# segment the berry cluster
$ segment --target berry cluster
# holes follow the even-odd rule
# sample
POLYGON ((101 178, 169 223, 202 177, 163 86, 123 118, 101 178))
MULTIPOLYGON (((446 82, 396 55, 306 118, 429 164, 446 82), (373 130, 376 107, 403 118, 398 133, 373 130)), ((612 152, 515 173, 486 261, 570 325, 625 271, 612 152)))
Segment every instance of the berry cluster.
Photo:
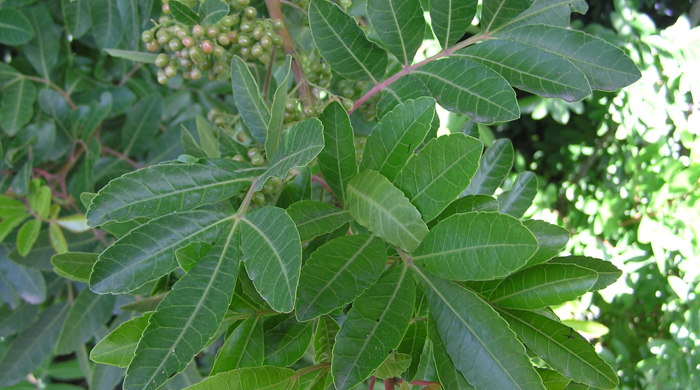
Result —
POLYGON ((205 71, 209 79, 226 79, 229 75, 229 68, 232 55, 236 54, 247 60, 256 60, 264 64, 270 62, 272 50, 282 44, 282 38, 275 32, 282 27, 281 21, 257 17, 257 9, 248 5, 251 0, 229 0, 231 13, 212 25, 186 26, 167 16, 170 12, 168 1, 163 2, 163 15, 156 26, 142 33, 142 39, 149 51, 158 51, 162 48, 164 52, 158 55, 155 62, 158 67, 158 82, 164 84, 180 72, 185 79, 199 80, 205 71))

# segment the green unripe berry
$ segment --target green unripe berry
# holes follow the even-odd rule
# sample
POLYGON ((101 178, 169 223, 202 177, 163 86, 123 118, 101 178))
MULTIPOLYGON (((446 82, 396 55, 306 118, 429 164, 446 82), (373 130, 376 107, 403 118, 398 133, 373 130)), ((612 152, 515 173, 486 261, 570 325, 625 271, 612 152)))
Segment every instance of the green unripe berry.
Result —
POLYGON ((233 162, 234 161, 238 161, 240 162, 245 161, 244 157, 243 157, 240 155, 236 155, 232 157, 233 162))
POLYGON ((262 192, 265 194, 272 194, 276 191, 276 187, 269 179, 265 184, 262 189, 262 192))
POLYGON ((163 34, 157 36, 157 43, 161 45, 167 45, 171 38, 170 34, 163 34))
POLYGON ((153 32, 150 30, 146 30, 142 32, 141 38, 144 43, 149 43, 153 41, 154 37, 153 32))
POLYGON ((255 166, 260 166, 264 165, 265 161, 263 157, 258 155, 250 159, 251 164, 255 166))
POLYGON ((209 27, 206 32, 207 37, 211 38, 215 38, 218 36, 219 32, 219 30, 215 27, 211 26, 213 27, 209 27))
POLYGON ((278 46, 280 46, 282 43, 282 38, 278 35, 273 35, 272 37, 272 41, 273 45, 278 46))
POLYGON ((250 0, 236 0, 239 7, 245 7, 249 5, 250 4, 250 0))
POLYGON ((201 65, 205 63, 207 59, 205 54, 204 53, 201 49, 196 47, 191 47, 189 53, 190 58, 196 65, 201 65))
POLYGON ((252 201, 254 204, 259 206, 264 204, 265 202, 265 195, 261 192, 255 192, 252 198, 252 201))
POLYGON ((189 73, 190 77, 192 80, 196 80, 200 79, 202 75, 201 71, 197 68, 193 68, 189 73))
POLYGON ((239 28, 241 32, 245 32, 246 33, 251 31, 255 28, 254 27, 252 23, 248 21, 245 21, 241 23, 239 28))
POLYGON ((163 53, 161 53, 156 57, 155 61, 155 65, 161 68, 162 68, 168 65, 170 59, 168 55, 163 53))
POLYGON ((245 48, 251 45, 251 39, 246 35, 239 34, 238 39, 238 43, 241 47, 245 48))
POLYGON ((168 82, 168 78, 162 70, 157 72, 157 81, 158 83, 163 85, 167 83, 168 82))
POLYGON ((252 33, 252 35, 253 39, 258 40, 260 40, 264 35, 264 31, 260 26, 256 26, 258 27, 255 27, 252 33))
POLYGON ((285 102, 285 110, 288 112, 292 112, 296 110, 297 109, 297 105, 295 101, 289 101, 289 100, 285 102))
POLYGON ((180 58, 179 61, 180 66, 184 68, 189 68, 192 64, 192 63, 189 59, 185 58, 180 58))
POLYGON ((175 39, 170 40, 168 44, 170 50, 175 51, 181 50, 183 46, 181 40, 177 38, 173 38, 175 39))
POLYGON ((252 7, 246 7, 244 10, 244 16, 249 19, 253 19, 257 16, 257 12, 256 8, 252 7))
POLYGON ((313 108, 309 107, 305 107, 303 110, 303 115, 308 118, 308 117, 312 117, 314 115, 314 111, 313 108))
POLYGON ((220 74, 224 72, 225 70, 225 68, 223 64, 217 63, 217 65, 216 63, 212 69, 212 71, 216 74, 220 74))
POLYGON ((220 58, 224 56, 226 52, 226 51, 222 46, 218 45, 214 45, 213 51, 212 53, 214 57, 220 58))
POLYGON ((261 46, 261 45, 256 43, 256 44, 253 45, 251 49, 251 55, 256 58, 258 58, 262 56, 263 54, 263 50, 261 46))
POLYGON ((283 20, 277 19, 273 19, 272 24, 274 29, 276 30, 280 30, 284 25, 282 21, 283 20))
POLYGON ((198 38, 203 36, 205 32, 205 29, 200 25, 196 25, 192 27, 192 36, 196 37, 198 38))
POLYGON ((159 48, 159 46, 157 42, 153 41, 146 44, 146 49, 149 51, 154 52, 158 50, 159 48))
POLYGON ((241 56, 245 58, 246 57, 250 56, 250 48, 248 47, 242 47, 239 52, 241 56))
POLYGON ((218 43, 223 46, 228 46, 231 42, 228 34, 224 33, 221 33, 217 38, 218 43))
POLYGON ((168 23, 171 19, 170 17, 163 15, 158 18, 158 24, 162 25, 168 23))
POLYGON ((165 3, 166 4, 163 4, 161 8, 163 13, 167 14, 171 13, 170 12, 169 4, 165 3))
POLYGON ((232 27, 235 23, 235 19, 232 16, 228 15, 221 19, 220 23, 224 26, 228 27, 232 27))
POLYGON ((344 107, 346 111, 350 111, 353 108, 354 104, 352 100, 351 99, 343 98, 342 101, 343 107, 344 107))
POLYGON ((261 152, 259 148, 255 147, 251 147, 247 152, 247 156, 250 158, 252 158, 255 156, 261 156, 261 152))
POLYGON ((272 41, 269 36, 266 35, 261 38, 259 42, 262 47, 266 49, 269 49, 272 45, 272 41))
POLYGON ((189 48, 193 46, 195 42, 193 38, 189 37, 183 37, 181 40, 182 43, 184 47, 189 48))
POLYGON ((342 8, 347 9, 351 7, 352 5, 352 0, 339 0, 339 4, 342 8))
POLYGON ((170 65, 169 65, 164 68, 164 72, 167 77, 170 78, 174 77, 177 73, 177 70, 174 66, 170 65))

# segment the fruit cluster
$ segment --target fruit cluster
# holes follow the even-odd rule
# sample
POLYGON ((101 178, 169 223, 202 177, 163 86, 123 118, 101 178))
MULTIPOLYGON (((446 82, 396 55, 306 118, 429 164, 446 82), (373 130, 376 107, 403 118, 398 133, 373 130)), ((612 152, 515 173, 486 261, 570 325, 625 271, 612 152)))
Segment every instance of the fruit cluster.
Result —
POLYGON ((265 64, 270 61, 274 48, 282 45, 282 38, 275 32, 282 27, 281 21, 258 17, 256 8, 249 6, 250 0, 229 0, 231 12, 213 24, 188 26, 178 22, 169 16, 170 12, 169 1, 163 1, 163 15, 156 26, 142 33, 142 38, 148 50, 153 52, 164 49, 156 58, 155 63, 160 68, 158 72, 158 82, 164 84, 180 72, 185 79, 197 80, 201 78, 205 72, 209 79, 228 79, 231 56, 235 54, 247 60, 255 60, 265 64))

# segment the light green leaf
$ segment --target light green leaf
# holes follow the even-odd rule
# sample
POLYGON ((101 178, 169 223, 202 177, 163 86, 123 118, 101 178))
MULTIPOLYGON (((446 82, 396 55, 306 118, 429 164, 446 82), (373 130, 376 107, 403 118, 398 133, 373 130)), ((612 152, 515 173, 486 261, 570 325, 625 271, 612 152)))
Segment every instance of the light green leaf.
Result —
POLYGON ((70 309, 60 335, 56 349, 56 354, 67 354, 76 350, 93 337, 94 334, 111 318, 116 298, 114 295, 98 295, 93 293, 88 289, 84 289, 77 298, 70 309))
POLYGON ((488 123, 509 121, 519 118, 520 112, 517 102, 515 93, 506 80, 500 75, 486 66, 464 58, 457 58, 453 57, 429 63, 412 72, 420 77, 440 105, 451 111, 467 115, 476 122, 488 123))
POLYGON ((511 275, 502 281, 493 291, 489 297, 490 302, 502 307, 520 309, 541 309, 548 306, 561 304, 573 300, 587 292, 595 283, 597 279, 597 274, 591 270, 571 264, 540 264, 511 275))
POLYGON ((103 49, 108 48, 116 48, 121 41, 122 31, 121 19, 118 10, 116 1, 110 0, 92 0, 85 2, 88 4, 91 20, 93 36, 99 48, 103 49))
POLYGON ((253 315, 240 323, 231 333, 226 339, 217 353, 210 376, 223 372, 239 368, 263 366, 265 354, 263 332, 263 318, 257 315, 253 315))
POLYGON ((302 242, 308 241, 313 238, 320 235, 330 233, 334 231, 352 220, 352 217, 348 211, 340 209, 327 203, 309 200, 297 202, 288 207, 287 212, 295 224, 299 233, 302 242))
POLYGON ((534 0, 529 8, 516 17, 504 23, 498 29, 490 31, 493 35, 497 30, 510 29, 526 25, 538 24, 565 27, 569 27, 571 13, 576 12, 584 15, 588 10, 588 3, 584 0, 534 0))
POLYGON ((387 65, 387 55, 383 50, 367 39, 364 33, 357 24, 354 18, 342 11, 339 6, 326 0, 311 0, 308 12, 312 37, 320 53, 336 72, 351 80, 368 80, 376 83, 383 78, 387 65))
POLYGON ((413 257, 415 264, 437 275, 450 280, 490 280, 508 275, 523 266, 537 249, 538 245, 534 235, 516 219, 510 216, 491 212, 473 212, 453 215, 437 224, 429 233, 413 257))
POLYGON ((90 276, 90 289, 97 293, 122 293, 131 291, 176 269, 178 265, 175 258, 175 251, 195 241, 213 241, 224 228, 231 223, 230 217, 212 211, 192 211, 168 215, 151 221, 129 232, 101 253, 90 276))
POLYGON ((376 369, 374 376, 381 379, 400 377, 407 371, 411 363, 411 355, 397 352, 393 350, 379 368, 376 369))
POLYGON ((280 312, 291 312, 294 308, 294 302, 298 285, 301 265, 301 245, 298 232, 293 221, 284 210, 275 207, 267 206, 248 214, 241 219, 241 249, 243 253, 247 272, 257 291, 274 310, 280 312))
POLYGON ((28 197, 29 204, 31 209, 42 219, 48 219, 51 206, 51 199, 52 197, 51 190, 48 186, 42 185, 37 190, 32 189, 28 197))
POLYGON ((137 103, 132 106, 127 113, 127 119, 122 129, 121 134, 123 149, 123 153, 127 155, 137 155, 146 152, 152 144, 158 131, 163 110, 163 99, 158 93, 153 93, 144 97, 137 103))
POLYGON ((429 0, 429 6, 431 25, 434 33, 442 47, 446 48, 456 43, 465 33, 471 24, 477 10, 477 2, 473 1, 449 0, 429 0))
POLYGON ((0 9, 0 43, 12 46, 22 45, 30 41, 35 35, 29 20, 17 10, 11 9, 0 9))
POLYGON ((134 171, 113 180, 101 189, 91 203, 87 213, 88 223, 92 226, 97 226, 110 221, 123 221, 139 217, 156 217, 175 212, 191 210, 207 204, 215 203, 231 197, 244 189, 258 176, 265 171, 261 168, 254 168, 247 164, 230 161, 230 170, 218 166, 186 163, 160 164, 134 171))
POLYGON ((196 115, 196 126, 200 144, 207 157, 214 158, 220 157, 221 151, 220 153, 219 141, 210 123, 201 115, 196 115))
POLYGON ((319 318, 315 333, 314 332, 313 347, 316 363, 323 363, 330 362, 333 355, 332 351, 335 341, 336 336, 340 328, 337 322, 329 316, 323 316, 319 318))
POLYGON ((122 367, 127 367, 133 358, 138 343, 149 321, 152 312, 147 312, 142 316, 133 318, 121 324, 96 344, 92 349, 90 353, 90 359, 98 363, 122 367))
POLYGON ((640 78, 641 74, 630 58, 625 55, 620 49, 609 43, 591 35, 561 27, 540 25, 531 25, 500 32, 497 37, 510 40, 542 49, 550 53, 563 57, 571 62, 585 74, 591 87, 598 90, 613 91, 633 83, 640 78))
POLYGON ((269 121, 267 128, 267 136, 265 142, 265 151, 268 156, 274 156, 278 148, 281 141, 281 137, 284 126, 284 122, 285 106, 291 70, 292 57, 287 54, 285 61, 285 75, 282 81, 278 86, 275 92, 269 121))
POLYGON ((488 33, 492 31, 497 31, 499 27, 509 22, 522 13, 528 8, 530 7, 530 0, 484 0, 482 8, 482 12, 480 22, 483 31, 488 33))
POLYGON ((242 368, 221 373, 210 377, 201 382, 187 388, 184 390, 220 390, 224 389, 229 390, 239 389, 290 390, 295 390, 299 388, 298 383, 298 378, 294 370, 287 368, 264 366, 266 367, 260 367, 242 368))
POLYGON ((328 313, 349 303, 375 282, 382 272, 386 263, 386 251, 382 241, 370 235, 353 235, 336 238, 314 251, 306 262, 301 271, 300 285, 297 297, 296 310, 296 316, 299 321, 307 321, 320 315, 328 313))
POLYGON ((393 110, 384 116, 368 136, 361 163, 361 170, 373 169, 377 171, 392 181, 406 164, 408 159, 421 144, 430 130, 432 121, 435 114, 435 100, 429 97, 422 97, 415 100, 409 100, 396 106, 393 110))
POLYGON ((571 381, 558 372, 553 370, 541 368, 536 368, 538 374, 541 378, 546 390, 564 390, 571 381))
POLYGON ((125 50, 115 49, 102 49, 112 57, 121 58, 129 60, 136 62, 140 62, 145 63, 154 64, 157 54, 145 52, 125 50))
POLYGON ((356 176, 349 182, 347 192, 348 196, 347 203, 348 209, 355 220, 386 241, 403 249, 410 252, 414 250, 428 233, 427 227, 422 220, 418 211, 408 200, 400 190, 392 185, 387 178, 375 171, 367 170, 356 176))
POLYGON ((345 193, 348 181, 357 174, 357 164, 353 130, 347 113, 339 102, 330 102, 319 117, 323 125, 324 147, 318 158, 318 163, 325 179, 340 203, 344 204, 346 197, 345 193))
POLYGON ((0 386, 8 386, 19 381, 29 374, 43 362, 47 357, 52 355, 52 351, 58 339, 60 330, 62 326, 68 310, 67 304, 58 304, 50 307, 42 312, 36 322, 13 339, 0 363, 0 386))
POLYGON ((39 219, 30 219, 23 224, 18 231, 16 240, 18 253, 22 256, 26 256, 31 250, 39 235, 41 229, 42 221, 39 219))
POLYGON ((589 289, 592 291, 602 289, 614 283, 622 275, 622 271, 615 266, 611 262, 595 258, 580 256, 570 256, 568 257, 560 257, 552 259, 549 263, 564 264, 572 264, 596 272, 597 276, 596 283, 589 289))
POLYGON ((231 79, 234 98, 238 110, 252 137, 261 145, 265 145, 267 128, 270 121, 270 112, 263 100, 260 94, 260 90, 256 81, 244 61, 239 57, 234 55, 231 64, 231 79))
POLYGON ((230 8, 228 4, 220 0, 205 0, 200 4, 199 12, 202 16, 202 25, 213 25, 227 15, 228 15, 230 8))
POLYGON ((386 271, 377 282, 356 299, 352 309, 348 313, 336 338, 331 368, 337 390, 351 389, 369 377, 375 369, 379 367, 393 349, 398 347, 412 315, 415 296, 415 285, 413 280, 408 274, 406 266, 397 265, 386 271))
POLYGON ((265 365, 283 367, 291 366, 301 358, 308 348, 311 342, 313 330, 313 322, 299 323, 292 314, 285 320, 276 325, 275 327, 265 332, 264 340, 265 358, 265 365))
POLYGON ((416 53, 422 43, 426 25, 423 17, 423 13, 419 0, 368 0, 366 7, 369 23, 382 44, 390 53, 394 54, 403 65, 410 65, 416 53))
POLYGON ((607 389, 617 388, 619 380, 614 370, 597 355, 592 345, 574 330, 561 323, 530 311, 502 310, 502 315, 509 323, 511 328, 525 344, 552 367, 567 377, 579 382, 598 388, 607 389))
POLYGON ((14 136, 29 123, 34 113, 33 108, 37 95, 36 88, 33 83, 23 78, 19 78, 8 86, 2 88, 2 102, 0 102, 0 125, 7 136, 14 136))
POLYGON ((559 56, 538 48, 521 44, 516 42, 494 38, 457 52, 456 56, 466 58, 480 63, 496 71, 508 81, 514 87, 545 97, 557 97, 570 102, 579 101, 593 93, 585 75, 569 61, 559 56))
POLYGON ((437 333, 454 365, 474 388, 495 389, 543 389, 540 378, 536 373, 527 356, 525 350, 507 324, 491 307, 474 293, 451 282, 423 273, 418 268, 414 268, 424 283, 430 311, 437 333))
POLYGON ((430 140, 417 156, 411 158, 395 179, 394 184, 406 194, 410 201, 420 212, 424 221, 430 221, 436 217, 466 189, 472 177, 478 168, 483 146, 477 139, 457 133, 430 140))
POLYGON ((493 195, 511 169, 514 161, 514 150, 511 141, 507 139, 498 139, 487 149, 481 159, 479 167, 469 186, 463 195, 493 195))
POLYGON ((28 213, 24 204, 12 198, 0 194, 0 242, 2 242, 8 234, 9 234, 27 218, 30 216, 28 213))
POLYGON ((189 272, 174 284, 172 290, 161 302, 151 317, 136 350, 135 355, 127 370, 124 386, 125 390, 142 390, 159 388, 171 376, 184 370, 188 364, 208 343, 211 337, 215 335, 231 301, 239 267, 238 234, 235 224, 228 234, 222 236, 204 258, 199 261, 189 272))
POLYGON ((172 14, 175 20, 188 26, 191 26, 200 23, 200 16, 196 13, 187 5, 180 1, 173 0, 168 3, 172 14))
POLYGON ((48 229, 48 234, 51 245, 54 251, 59 254, 66 253, 68 250, 68 244, 64 234, 60 226, 54 222, 50 222, 48 229))
POLYGON ((520 219, 531 205, 537 192, 537 178, 535 174, 531 172, 523 172, 518 175, 515 180, 511 189, 500 194, 498 198, 499 208, 499 213, 507 214, 520 219))
POLYGON ((552 258, 561 252, 565 248, 570 236, 568 231, 561 227, 537 220, 527 220, 522 223, 535 235, 539 245, 537 252, 529 259, 523 268, 525 268, 542 263, 552 258))
POLYGON ((464 377, 460 371, 458 371, 447 352, 445 344, 437 333, 436 326, 432 318, 433 317, 429 317, 428 330, 428 336, 433 346, 432 350, 437 373, 441 384, 447 389, 464 390, 472 390, 474 389, 464 377))
POLYGON ((315 118, 311 118, 299 123, 298 123, 283 133, 282 140, 275 154, 270 160, 270 167, 260 178, 256 183, 256 189, 261 189, 269 177, 274 177, 284 179, 292 168, 305 166, 311 162, 321 151, 324 145, 323 134, 323 127, 320 121, 315 118))

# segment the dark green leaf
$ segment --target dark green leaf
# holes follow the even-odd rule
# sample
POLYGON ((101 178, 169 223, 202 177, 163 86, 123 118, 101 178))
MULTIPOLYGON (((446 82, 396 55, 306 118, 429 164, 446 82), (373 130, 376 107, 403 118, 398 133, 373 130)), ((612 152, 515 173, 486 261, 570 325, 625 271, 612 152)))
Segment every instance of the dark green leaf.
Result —
POLYGON ((248 214, 242 219, 241 236, 241 247, 244 257, 246 270, 256 289, 269 305, 278 312, 291 312, 294 308, 294 301, 298 285, 301 265, 301 245, 298 232, 293 221, 283 209, 267 206, 248 214))
POLYGON ((282 132, 284 128, 284 124, 285 104, 287 100, 287 94, 291 70, 292 57, 288 55, 285 61, 285 75, 282 81, 278 86, 275 92, 269 121, 267 128, 267 136, 265 142, 265 147, 266 155, 270 156, 274 156, 278 148, 281 141, 282 132))
POLYGON ((377 35, 382 45, 391 53, 395 55, 401 64, 410 65, 418 49, 422 45, 425 28, 425 22, 419 0, 367 0, 367 14, 371 27, 377 35))
POLYGON ((294 222, 299 233, 302 242, 308 241, 313 238, 320 235, 330 233, 334 231, 353 219, 349 212, 323 202, 308 200, 293 203, 287 210, 287 212, 294 222))
POLYGON ((394 109, 396 105, 403 103, 410 99, 417 99, 426 96, 430 96, 430 92, 420 78, 412 74, 408 74, 400 78, 383 89, 380 100, 377 104, 377 112, 380 119, 388 112, 394 109))
POLYGON ((220 390, 224 389, 228 390, 241 389, 288 390, 296 390, 299 388, 298 383, 298 379, 294 370, 286 368, 276 367, 252 367, 250 368, 242 368, 221 373, 210 377, 201 382, 187 388, 185 390, 220 390))
POLYGON ((216 355, 210 375, 214 375, 223 372, 239 368, 260 366, 263 364, 265 355, 262 323, 264 318, 256 315, 252 315, 240 323, 226 339, 216 355))
POLYGON ((335 341, 336 336, 340 328, 337 322, 328 316, 323 316, 319 318, 315 333, 314 332, 313 346, 316 363, 323 363, 330 362, 333 355, 332 351, 335 341))
POLYGON ((418 211, 408 200, 400 190, 392 185, 387 178, 375 171, 367 170, 354 177, 348 185, 347 193, 348 195, 347 206, 351 214, 356 221, 367 228, 375 234, 390 243, 410 252, 414 250, 428 233, 427 227, 422 220, 418 211))
POLYGON ((428 332, 429 340, 433 346, 432 350, 435 362, 436 369, 440 382, 445 389, 466 390, 472 390, 474 389, 465 378, 460 371, 458 371, 448 353, 445 344, 440 337, 437 332, 435 324, 431 316, 428 325, 428 332))
POLYGON ((437 216, 465 190, 478 167, 483 145, 476 139, 457 133, 430 140, 417 156, 411 158, 395 179, 394 184, 408 196, 409 200, 420 212, 424 221, 430 221, 437 216))
POLYGON ((87 2, 90 14, 93 34, 93 36, 99 48, 116 48, 121 40, 122 34, 122 22, 118 10, 116 1, 110 0, 91 0, 87 2))
POLYGON ((559 257, 551 260, 550 263, 565 264, 573 264, 588 269, 597 273, 597 279, 595 284, 591 288, 592 291, 602 289, 612 284, 622 275, 622 271, 615 266, 611 262, 595 258, 579 256, 571 256, 567 257, 559 257))
MULTIPOLYGON (((10 288, 25 301, 30 304, 40 304, 46 300, 46 283, 40 271, 26 267, 4 258, 6 256, 0 252, 0 276, 7 289, 10 288)), ((5 250, 1 246, 0 251, 5 250)))
POLYGON ((354 80, 366 80, 377 82, 383 77, 387 66, 387 57, 385 52, 376 45, 368 40, 363 32, 352 17, 344 12, 336 5, 326 0, 311 0, 309 7, 309 18, 311 33, 317 47, 321 54, 334 70, 345 77, 354 80))
POLYGON ((430 272, 450 280, 488 280, 505 276, 522 267, 537 249, 538 245, 532 233, 523 226, 521 222, 511 216, 488 212, 473 212, 453 215, 437 224, 430 232, 421 245, 415 252, 414 263, 430 272))
POLYGON ((168 3, 172 14, 175 20, 188 26, 191 26, 200 23, 200 16, 196 13, 187 5, 180 1, 173 0, 168 3))
POLYGON ((208 243, 199 241, 191 243, 188 245, 177 250, 175 254, 179 267, 186 272, 189 272, 193 266, 203 258, 211 249, 212 245, 208 243))
POLYGON ((374 128, 368 138, 363 154, 362 161, 360 166, 362 170, 371 169, 377 171, 392 181, 406 164, 408 159, 421 144, 430 130, 432 121, 435 114, 435 100, 429 97, 422 97, 415 100, 409 100, 396 106, 392 111, 386 114, 374 128))
POLYGON ((511 141, 507 139, 499 139, 494 142, 485 152, 481 159, 479 167, 476 174, 472 180, 464 195, 493 195, 511 169, 514 161, 514 150, 511 141))
POLYGON ((524 343, 553 368, 573 380, 603 389, 613 389, 618 385, 618 377, 611 367, 597 355, 592 345, 580 335, 567 326, 544 316, 528 311, 506 310, 501 311, 513 330, 524 343))
POLYGON ((113 49, 104 49, 104 51, 113 57, 126 59, 132 61, 137 62, 141 62, 145 63, 154 64, 157 54, 145 52, 127 50, 113 49))
POLYGON ((411 363, 407 369, 406 376, 409 379, 423 379, 425 378, 415 377, 420 363, 421 357, 425 348, 427 331, 427 321, 420 319, 414 319, 410 324, 397 350, 399 352, 407 354, 411 356, 411 363))
POLYGON ((552 258, 561 252, 565 248, 570 236, 568 231, 561 227, 537 220, 527 220, 522 223, 535 235, 539 245, 537 252, 529 259, 524 267, 527 267, 542 263, 552 258))
POLYGON ((7 136, 14 136, 28 124, 34 113, 33 108, 37 95, 36 88, 33 83, 23 78, 19 78, 2 88, 2 102, 0 102, 0 125, 7 136))
POLYGON ((313 322, 298 323, 293 315, 278 324, 273 328, 265 332, 264 340, 265 356, 265 365, 284 367, 290 366, 299 360, 304 354, 310 345, 313 331, 313 322))
POLYGON ((138 343, 147 325, 152 312, 147 312, 142 316, 133 318, 121 324, 96 344, 92 349, 90 353, 90 357, 94 362, 121 367, 127 367, 133 358, 138 343))
POLYGON ((13 46, 25 44, 31 40, 35 35, 31 25, 27 18, 18 11, 13 9, 2 9, 0 12, 0 43, 13 46))
POLYGON ((75 39, 82 37, 91 27, 91 23, 88 2, 82 1, 61 0, 63 15, 68 30, 75 39))
POLYGON ((347 113, 339 102, 330 102, 319 117, 323 125, 324 143, 324 148, 318 156, 318 163, 326 181, 341 204, 345 202, 346 195, 345 193, 348 181, 357 174, 357 164, 353 130, 347 113))
POLYGON ((386 251, 382 241, 370 235, 354 235, 339 237, 329 242, 313 252, 302 269, 296 307, 296 317, 301 321, 306 321, 348 304, 363 291, 374 283, 381 274, 386 263, 386 251))
POLYGON ((511 189, 500 194, 498 198, 499 208, 499 212, 519 218, 524 214, 531 205, 537 192, 537 178, 533 172, 523 172, 518 175, 515 180, 511 189))
POLYGON ((14 309, 4 306, 0 308, 0 337, 6 337, 11 336, 23 330, 33 323, 37 317, 39 310, 39 306, 24 303, 14 309))
POLYGON ((117 0, 117 7, 122 25, 123 37, 124 46, 133 49, 138 48, 141 38, 141 26, 142 28, 141 18, 139 14, 139 1, 127 0, 117 0))
POLYGON ((98 295, 93 293, 88 289, 84 289, 80 294, 69 310, 66 320, 61 332, 56 349, 56 354, 68 354, 78 349, 86 342, 92 338, 96 331, 100 329, 111 317, 116 299, 114 295, 98 295))
POLYGON ((24 49, 24 53, 29 61, 41 76, 47 79, 51 79, 51 71, 58 61, 60 46, 60 39, 56 38, 61 35, 61 30, 54 24, 47 7, 41 5, 37 5, 29 9, 25 14, 30 22, 37 36, 35 36, 24 49))
MULTIPOLYGON (((510 29, 526 25, 538 24, 565 27, 569 27, 571 13, 576 12, 584 15, 588 10, 588 3, 584 0, 534 0, 528 9, 516 17, 506 22, 496 30, 506 29, 510 29)), ((493 29, 491 32, 496 33, 493 29)))
POLYGON ((163 99, 159 94, 154 93, 145 97, 129 109, 127 116, 127 120, 123 127, 121 132, 124 154, 128 155, 132 154, 137 155, 146 152, 152 144, 158 131, 163 109, 163 99))
POLYGON ((556 305, 575 299, 588 291, 595 283, 597 279, 597 274, 591 270, 571 264, 541 264, 526 269, 510 276, 503 280, 494 290, 489 297, 489 301, 502 307, 521 309, 541 309, 547 306, 556 305))
POLYGON ((202 16, 202 25, 210 25, 214 24, 220 20, 224 17, 229 14, 229 5, 221 0, 205 0, 200 4, 199 12, 202 16))
POLYGON ((352 388, 369 377, 375 369, 379 367, 393 349, 398 347, 412 315, 415 296, 415 285, 413 280, 408 274, 407 267, 396 265, 388 270, 376 283, 355 300, 353 307, 348 313, 336 338, 336 342, 333 349, 332 370, 335 384, 338 390, 343 390, 352 388))
POLYGON ((432 29, 440 44, 444 49, 454 44, 464 35, 476 13, 477 9, 477 2, 472 1, 450 0, 430 0, 429 4, 431 23, 432 29))
POLYGON ((252 137, 261 145, 265 145, 267 133, 267 128, 270 121, 270 112, 263 100, 260 94, 260 90, 256 81, 244 61, 239 56, 233 56, 231 67, 231 79, 234 98, 238 110, 252 137))
POLYGON ((520 112, 514 91, 503 77, 489 68, 476 62, 463 58, 454 58, 433 61, 414 71, 422 80, 440 105, 451 111, 467 115, 474 121, 487 123, 509 121, 516 119, 520 116, 520 112))
POLYGON ((503 25, 509 22, 530 7, 530 0, 484 0, 480 22, 480 24, 484 32, 490 32, 496 30, 503 25))

